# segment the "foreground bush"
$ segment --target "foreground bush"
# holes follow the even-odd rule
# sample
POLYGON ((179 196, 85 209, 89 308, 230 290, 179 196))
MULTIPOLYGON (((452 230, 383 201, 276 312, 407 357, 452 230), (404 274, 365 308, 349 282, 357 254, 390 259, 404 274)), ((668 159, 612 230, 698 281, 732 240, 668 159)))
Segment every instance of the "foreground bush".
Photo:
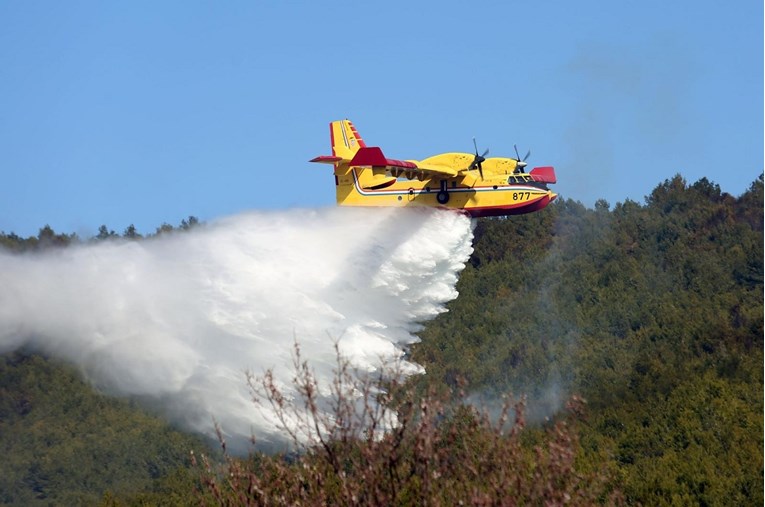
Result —
POLYGON ((202 504, 239 505, 469 505, 563 504, 580 505, 620 503, 620 497, 602 472, 583 473, 575 468, 579 444, 569 424, 579 416, 584 402, 573 397, 562 418, 544 430, 526 430, 523 401, 506 400, 495 417, 468 405, 462 392, 445 398, 432 392, 418 398, 410 389, 401 386, 392 372, 372 378, 354 373, 341 357, 329 398, 320 396, 316 378, 296 348, 295 362, 296 368, 295 384, 300 398, 290 401, 275 383, 270 372, 249 380, 257 401, 273 406, 285 435, 289 435, 294 452, 277 456, 255 455, 245 461, 228 456, 222 470, 202 456, 203 486, 199 496, 202 504))

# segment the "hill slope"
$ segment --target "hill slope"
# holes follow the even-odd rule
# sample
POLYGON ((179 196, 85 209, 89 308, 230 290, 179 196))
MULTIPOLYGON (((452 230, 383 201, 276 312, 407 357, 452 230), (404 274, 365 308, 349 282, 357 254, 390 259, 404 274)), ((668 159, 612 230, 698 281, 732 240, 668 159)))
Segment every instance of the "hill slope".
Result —
POLYGON ((151 491, 160 486, 158 480, 175 481, 188 490, 191 482, 181 479, 188 476, 182 472, 189 465, 189 451, 208 448, 198 438, 185 435, 172 429, 164 422, 147 414, 132 403, 99 395, 83 382, 72 368, 34 354, 13 353, 0 356, 0 448, 4 457, 0 462, 0 503, 18 505, 94 505, 108 492, 126 496, 142 491, 151 491))
POLYGON ((528 394, 540 417, 554 414, 566 397, 577 392, 589 401, 589 418, 578 430, 593 462, 605 462, 621 476, 627 499, 653 505, 668 502, 760 504, 763 496, 763 189, 762 177, 741 197, 733 198, 705 179, 689 186, 679 175, 658 186, 643 205, 628 201, 611 209, 601 200, 592 211, 565 199, 543 213, 478 223, 475 252, 457 287, 461 294, 450 306, 450 312, 429 323, 412 355, 429 371, 422 382, 451 385, 460 376, 486 396, 506 390, 528 394))
MULTIPOLYGON (((629 201, 611 207, 601 200, 591 209, 563 198, 539 214, 477 222, 475 251, 459 282, 460 297, 450 304, 450 312, 429 323, 421 334, 422 342, 412 348, 412 358, 426 367, 428 374, 414 380, 426 386, 456 386, 460 377, 487 400, 502 392, 528 393, 530 415, 540 421, 556 415, 570 394, 579 394, 588 400, 587 415, 574 428, 583 447, 576 464, 581 471, 608 469, 628 501, 646 504, 762 504, 763 498, 763 177, 736 199, 705 179, 690 185, 678 176, 659 184, 643 205, 629 201)), ((91 392, 70 368, 26 353, 5 354, 0 361, 0 443, 7 459, 0 463, 0 502, 32 505, 47 503, 94 503, 108 490, 136 502, 138 490, 179 504, 189 499, 194 479, 184 469, 189 449, 204 447, 198 440, 180 435, 127 402, 107 399, 91 392)), ((43 229, 38 242, 0 234, 0 243, 15 248, 39 247, 46 238, 74 240, 43 229)))

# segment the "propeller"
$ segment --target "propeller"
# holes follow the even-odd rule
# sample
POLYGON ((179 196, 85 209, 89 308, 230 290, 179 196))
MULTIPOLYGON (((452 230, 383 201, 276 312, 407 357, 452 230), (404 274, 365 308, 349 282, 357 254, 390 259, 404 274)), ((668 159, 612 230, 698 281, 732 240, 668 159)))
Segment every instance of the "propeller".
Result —
POLYGON ((482 162, 486 160, 485 157, 489 152, 488 148, 482 153, 484 154, 479 155, 476 140, 474 136, 473 141, 475 149, 475 155, 474 159, 467 170, 472 170, 478 168, 481 179, 483 179, 482 166, 482 162))
POLYGON ((519 167, 522 173, 523 172, 523 168, 527 165, 526 161, 532 152, 529 150, 522 160, 519 155, 519 153, 517 147, 518 146, 514 144, 514 148, 516 155, 517 158, 515 159, 517 163, 516 166, 517 170, 519 167))

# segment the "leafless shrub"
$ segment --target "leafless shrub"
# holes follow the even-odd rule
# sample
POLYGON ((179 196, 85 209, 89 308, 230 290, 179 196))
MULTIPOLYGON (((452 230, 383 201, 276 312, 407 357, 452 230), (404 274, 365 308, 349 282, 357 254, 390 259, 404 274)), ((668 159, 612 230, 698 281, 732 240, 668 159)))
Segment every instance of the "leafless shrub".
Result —
MULTIPOLYGON (((203 488, 199 493, 200 503, 226 505, 582 505, 623 503, 619 493, 611 490, 608 478, 602 473, 583 474, 576 470, 575 461, 579 446, 576 434, 569 428, 569 420, 576 420, 583 407, 583 400, 571 398, 566 416, 548 428, 537 445, 523 444, 525 401, 506 397, 499 418, 492 421, 488 415, 464 403, 464 392, 439 397, 433 390, 417 397, 412 389, 402 384, 396 368, 382 369, 374 376, 357 374, 340 354, 329 396, 322 396, 316 378, 296 345, 294 384, 300 397, 288 400, 270 372, 248 379, 257 403, 269 403, 296 452, 290 455, 270 456, 256 453, 246 461, 227 456, 224 466, 217 467, 203 456, 200 465, 203 471, 203 488)), ((219 438, 225 450, 225 443, 219 431, 219 438)))

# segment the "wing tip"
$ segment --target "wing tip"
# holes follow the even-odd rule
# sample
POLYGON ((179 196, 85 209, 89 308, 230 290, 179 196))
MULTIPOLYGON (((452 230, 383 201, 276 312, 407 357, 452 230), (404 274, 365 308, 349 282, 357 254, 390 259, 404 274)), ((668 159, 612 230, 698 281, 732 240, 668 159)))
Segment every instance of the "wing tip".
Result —
POLYGON ((331 155, 321 155, 323 156, 318 156, 310 160, 309 162, 322 163, 334 164, 342 161, 342 157, 335 156, 331 155))

